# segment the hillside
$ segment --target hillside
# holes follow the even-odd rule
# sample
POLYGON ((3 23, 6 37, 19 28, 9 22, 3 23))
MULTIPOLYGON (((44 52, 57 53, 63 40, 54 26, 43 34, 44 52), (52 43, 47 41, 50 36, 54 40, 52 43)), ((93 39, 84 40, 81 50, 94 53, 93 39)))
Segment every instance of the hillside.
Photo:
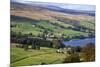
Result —
POLYGON ((54 6, 50 7, 49 5, 50 9, 49 8, 44 8, 42 4, 39 3, 39 4, 32 3, 32 5, 21 3, 12 2, 11 5, 11 20, 12 26, 16 24, 17 26, 12 27, 11 30, 15 32, 22 32, 23 34, 27 34, 31 33, 36 36, 37 36, 43 33, 43 31, 48 30, 49 33, 57 36, 57 37, 62 35, 67 36, 78 36, 82 35, 86 37, 87 37, 89 32, 95 33, 94 32, 94 28, 95 22, 94 24, 95 19, 94 16, 91 16, 86 13, 87 14, 76 14, 78 13, 74 14, 73 13, 71 14, 68 12, 69 13, 61 12, 53 9, 57 9, 59 8, 57 7, 54 8, 54 6), (53 8, 52 11, 51 8, 53 8), (39 6, 42 5, 41 7, 39 6))
POLYGON ((82 20, 82 19, 86 20, 86 19, 90 20, 94 18, 95 17, 83 14, 78 14, 76 15, 62 12, 56 11, 49 9, 51 7, 52 9, 51 5, 49 8, 39 7, 42 5, 36 5, 33 3, 32 5, 20 3, 11 3, 11 15, 21 16, 30 18, 35 19, 43 19, 52 20, 50 19, 55 20, 57 20, 53 17, 60 17, 68 19, 67 18, 78 20, 82 20))
POLYGON ((33 2, 27 2, 22 0, 21 2, 12 2, 18 0, 11 0, 11 16, 10 14, 11 20, 11 26, 10 24, 11 32, 11 36, 10 42, 11 40, 11 51, 10 53, 11 57, 10 61, 11 60, 10 66, 12 67, 21 66, 25 66, 32 65, 30 66, 37 65, 56 64, 66 63, 83 62, 89 61, 94 61, 95 59, 95 36, 95 11, 94 7, 96 6, 87 5, 83 5, 65 4, 51 3, 33 2), (77 9, 75 8, 78 7, 83 7, 79 9, 77 9), (70 9, 69 7, 70 5, 70 9), (93 6, 93 10, 92 8, 93 6), (22 2, 24 3, 21 3, 22 2), (72 7, 74 8, 71 8, 72 7))

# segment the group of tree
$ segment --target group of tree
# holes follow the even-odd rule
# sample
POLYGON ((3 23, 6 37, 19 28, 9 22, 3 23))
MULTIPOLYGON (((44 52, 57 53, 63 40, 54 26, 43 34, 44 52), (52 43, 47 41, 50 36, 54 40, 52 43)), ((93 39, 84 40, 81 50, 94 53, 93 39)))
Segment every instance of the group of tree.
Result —
POLYGON ((31 44, 32 48, 33 49, 40 49, 40 47, 52 47, 52 42, 45 39, 44 38, 32 37, 32 33, 28 34, 22 34, 20 31, 19 33, 11 32, 11 41, 12 43, 16 43, 23 44, 16 47, 20 47, 25 48, 26 51, 28 49, 28 45, 29 47, 31 44))
POLYGON ((92 43, 90 43, 88 44, 82 48, 81 55, 81 57, 84 59, 82 60, 87 62, 90 61, 95 61, 95 45, 92 43))
POLYGON ((60 39, 54 39, 52 40, 53 46, 53 48, 59 49, 60 48, 64 48, 66 46, 62 43, 64 42, 60 39))
POLYGON ((80 62, 80 57, 78 51, 79 53, 81 49, 79 48, 81 47, 74 47, 68 46, 71 48, 67 50, 67 53, 65 58, 63 62, 64 63, 73 63, 80 62))
POLYGON ((83 47, 78 47, 80 46, 75 47, 71 47, 71 49, 68 53, 70 54, 67 54, 65 59, 64 59, 63 63, 69 63, 82 62, 88 62, 95 61, 95 45, 93 43, 89 43, 87 44, 83 47))

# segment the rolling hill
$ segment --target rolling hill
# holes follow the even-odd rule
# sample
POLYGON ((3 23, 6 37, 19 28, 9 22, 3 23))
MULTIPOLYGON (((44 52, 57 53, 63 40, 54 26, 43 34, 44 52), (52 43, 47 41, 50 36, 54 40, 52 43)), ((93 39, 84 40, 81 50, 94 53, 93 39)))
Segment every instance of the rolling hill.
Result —
MULTIPOLYGON (((34 2, 26 2, 22 3, 18 2, 13 2, 14 0, 11 0, 11 16, 10 14, 11 20, 11 26, 10 24, 11 32, 11 61, 10 66, 12 67, 21 66, 36 65, 51 64, 55 64, 64 63, 64 62, 66 59, 67 56, 69 60, 71 58, 68 56, 73 56, 71 60, 73 61, 74 56, 76 61, 76 53, 78 53, 78 59, 83 59, 83 55, 81 58, 81 52, 80 48, 77 48, 79 52, 76 52, 76 51, 76 47, 75 49, 72 47, 73 49, 73 50, 71 48, 70 52, 64 48, 67 48, 64 46, 83 46, 84 43, 84 45, 87 43, 92 41, 92 40, 88 40, 93 38, 95 38, 95 11, 91 9, 96 6, 87 5, 83 5, 65 4, 52 3, 34 2), (83 8, 77 9, 75 8, 80 6, 83 8), (70 7, 74 7, 73 9, 70 7), (74 50, 75 51, 74 53, 73 51, 74 50), (88 7, 89 9, 86 8, 88 7), (66 53, 71 53, 69 54, 66 53), (80 58, 79 56, 80 54, 80 58), (62 49, 63 48, 65 49, 62 49)), ((95 52, 92 50, 93 51, 89 50, 91 51, 87 53, 91 54, 89 53, 91 52, 95 52)), ((94 44, 94 39, 93 40, 93 42, 94 44)), ((81 49, 83 49, 82 47, 81 49)), ((15 0, 16 1, 18 0, 15 0)), ((94 54, 93 55, 94 57, 94 54)))
POLYGON ((62 8, 56 5, 59 5, 57 4, 55 5, 51 3, 47 4, 49 3, 39 3, 35 2, 29 3, 25 3, 11 2, 11 26, 12 24, 11 30, 15 32, 22 32, 24 34, 33 33, 31 34, 38 36, 36 35, 42 34, 44 30, 48 30, 50 34, 51 33, 52 33, 57 36, 61 35, 70 36, 68 35, 75 36, 79 36, 81 35, 88 36, 88 32, 90 32, 94 33, 95 29, 95 16, 93 15, 91 15, 93 11, 90 11, 90 15, 88 11, 76 10, 62 8), (12 27, 14 26, 12 25, 18 25, 16 26, 12 27))

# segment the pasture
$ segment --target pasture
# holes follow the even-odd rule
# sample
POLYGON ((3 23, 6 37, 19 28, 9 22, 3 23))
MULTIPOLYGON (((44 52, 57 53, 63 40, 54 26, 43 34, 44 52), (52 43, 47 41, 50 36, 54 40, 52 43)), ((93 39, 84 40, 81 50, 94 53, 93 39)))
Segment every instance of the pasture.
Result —
MULTIPOLYGON (((55 64, 62 63, 65 57, 65 55, 61 53, 57 53, 56 50, 58 49, 51 48, 43 47, 42 46, 40 50, 35 50, 29 49, 28 51, 24 51, 24 49, 22 48, 11 47, 11 67, 20 66, 36 65, 47 64, 55 64)), ((14 45, 13 43, 12 45, 14 45)))

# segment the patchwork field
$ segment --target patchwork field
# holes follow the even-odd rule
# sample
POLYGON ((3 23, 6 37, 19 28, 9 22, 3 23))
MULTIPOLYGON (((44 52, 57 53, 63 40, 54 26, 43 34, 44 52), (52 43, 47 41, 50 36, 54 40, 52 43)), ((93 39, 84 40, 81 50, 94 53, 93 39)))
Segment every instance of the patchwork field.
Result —
MULTIPOLYGON (((96 60, 95 59, 95 43, 83 44, 87 46, 83 47, 81 47, 80 45, 82 41, 79 41, 79 40, 84 39, 84 40, 90 38, 90 39, 94 38, 95 40, 95 13, 94 8, 93 8, 93 12, 89 7, 90 10, 88 12, 88 9, 81 10, 79 9, 75 10, 68 9, 67 6, 75 7, 74 6, 73 4, 63 4, 53 3, 31 2, 23 3, 15 2, 11 2, 11 26, 10 24, 11 32, 11 67, 22 66, 42 65, 47 64, 53 64, 68 63, 92 61, 96 60), (67 44, 68 46, 65 45, 64 42, 71 42, 76 40, 78 40, 77 42, 78 42, 79 46, 69 46, 72 44, 67 44), (66 6, 66 8, 63 8, 63 6, 66 6), (66 49, 64 52, 64 48, 66 49)), ((75 3, 75 6, 80 7, 86 7, 86 6, 90 7, 94 7, 93 5, 76 5, 75 3)), ((73 43, 73 45, 77 44, 76 42, 73 43)))
MULTIPOLYGON (((47 64, 56 64, 54 63, 58 64, 56 63, 62 63, 65 57, 65 55, 63 54, 56 53, 56 51, 57 49, 43 47, 42 46, 40 50, 34 50, 30 49, 29 51, 24 51, 24 49, 22 48, 18 48, 15 47, 11 48, 12 53, 11 51, 11 67, 19 66, 23 66, 28 65, 26 66, 33 65, 47 64)), ((12 45, 14 45, 13 43, 12 45)))
POLYGON ((18 32, 22 32, 23 34, 27 34, 31 33, 36 36, 43 33, 44 30, 48 30, 49 32, 54 34, 55 35, 62 35, 62 34, 67 36, 71 35, 75 36, 76 35, 88 35, 88 33, 79 31, 77 31, 70 29, 65 29, 69 27, 74 27, 72 25, 66 24, 66 27, 65 28, 61 28, 58 24, 58 27, 57 25, 53 25, 49 23, 44 21, 45 22, 36 22, 38 23, 31 25, 33 24, 28 23, 13 23, 13 26, 15 24, 16 26, 11 28, 11 30, 18 33, 18 32))
MULTIPOLYGON (((53 36, 61 37, 59 36, 64 35, 64 37, 73 36, 81 36, 88 37, 89 32, 90 33, 94 35, 95 29, 95 17, 90 15, 84 14, 73 14, 72 12, 72 14, 68 12, 63 12, 62 10, 62 12, 58 10, 59 11, 55 10, 52 6, 51 8, 52 8, 51 10, 49 6, 48 8, 48 4, 47 7, 44 7, 43 4, 39 3, 34 4, 34 2, 32 5, 28 5, 20 3, 12 3, 11 6, 11 25, 16 25, 12 27, 11 26, 11 31, 18 32, 16 33, 21 32, 23 34, 27 34, 32 33, 33 36, 37 36, 42 34, 43 32, 43 31, 47 30, 50 34, 53 34, 53 36), (41 8, 40 6, 41 4, 41 8)), ((46 5, 45 2, 44 5, 46 5)))

